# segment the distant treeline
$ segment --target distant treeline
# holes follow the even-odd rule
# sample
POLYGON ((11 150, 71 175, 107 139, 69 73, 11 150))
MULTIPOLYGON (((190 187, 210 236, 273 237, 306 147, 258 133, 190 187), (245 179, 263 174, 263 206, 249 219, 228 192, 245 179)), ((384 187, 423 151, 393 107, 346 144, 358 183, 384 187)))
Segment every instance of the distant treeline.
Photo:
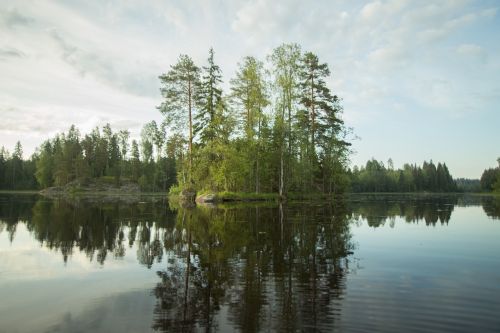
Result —
POLYGON ((418 192, 422 191, 435 192, 457 192, 457 185, 450 174, 446 164, 438 163, 437 166, 432 162, 424 162, 422 166, 405 164, 402 169, 394 169, 391 159, 386 167, 383 162, 372 159, 367 162, 365 166, 360 168, 356 167, 350 172, 351 180, 351 188, 353 192, 418 192))
POLYGON ((470 179, 462 178, 454 179, 450 173, 445 163, 438 163, 436 166, 432 161, 428 162, 424 161, 423 165, 419 166, 414 164, 404 164, 403 168, 398 169, 394 169, 392 160, 390 158, 386 167, 383 162, 373 159, 368 161, 365 166, 359 167, 356 166, 348 172, 350 177, 351 191, 356 192, 466 192, 500 192, 500 158, 498 158, 499 167, 486 169, 483 173, 481 179, 470 179))
POLYGON ((497 159, 498 165, 496 168, 489 168, 485 170, 484 171, 481 177, 480 181, 481 189, 486 192, 490 192, 494 191, 495 192, 500 193, 500 157, 497 159))
POLYGON ((90 133, 82 136, 76 127, 72 126, 67 133, 62 133, 44 142, 30 158, 25 161, 22 157, 22 147, 19 141, 16 145, 14 151, 11 155, 4 147, 0 148, 0 190, 28 190, 41 189, 53 186, 62 186, 75 181, 79 182, 75 186, 83 186, 90 181, 95 181, 118 185, 127 182, 138 183, 143 191, 167 191, 176 180, 176 174, 175 161, 162 152, 153 137, 156 123, 152 122, 143 128, 141 141, 133 140, 129 143, 129 131, 113 132, 108 123, 102 130, 96 128, 90 133), (155 158, 153 158, 153 148, 158 150, 155 158))
POLYGON ((480 180, 478 179, 459 178, 454 180, 457 185, 457 188, 459 192, 483 192, 480 180))
POLYGON ((176 180, 176 173, 175 160, 167 156, 163 149, 164 136, 154 121, 147 124, 142 131, 140 141, 132 140, 130 143, 128 131, 113 132, 109 124, 103 127, 102 131, 97 127, 90 133, 82 136, 76 127, 72 126, 67 133, 59 134, 54 138, 43 143, 34 156, 36 168, 35 176, 41 188, 46 188, 52 186, 62 186, 76 180, 84 184, 87 180, 98 180, 118 185, 124 182, 131 182, 138 183, 143 191, 155 191, 160 190, 167 191, 176 180), (152 154, 156 148, 156 155, 152 154))
POLYGON ((35 165, 36 158, 34 157, 28 160, 23 160, 23 152, 21 143, 18 141, 12 154, 4 146, 0 147, 0 190, 25 190, 36 189, 38 186, 35 176, 36 164, 35 165))
MULTIPOLYGON (((55 186, 63 186, 78 179, 82 183, 88 180, 94 180, 117 184, 128 182, 138 183, 143 191, 168 191, 172 185, 176 185, 177 165, 182 161, 175 153, 177 143, 174 138, 166 139, 164 129, 153 121, 143 127, 140 141, 133 140, 129 141, 129 131, 114 132, 108 123, 102 130, 97 127, 90 133, 82 136, 73 125, 67 133, 62 133, 43 143, 29 159, 23 159, 23 150, 20 141, 16 144, 12 154, 4 147, 0 147, 0 190, 32 190, 55 186)), ((353 168, 347 171, 348 180, 352 192, 495 192, 500 192, 500 167, 485 169, 480 179, 453 178, 445 163, 424 162, 422 166, 406 164, 401 169, 395 169, 391 160, 386 165, 381 161, 373 159, 367 162, 365 166, 353 168)))

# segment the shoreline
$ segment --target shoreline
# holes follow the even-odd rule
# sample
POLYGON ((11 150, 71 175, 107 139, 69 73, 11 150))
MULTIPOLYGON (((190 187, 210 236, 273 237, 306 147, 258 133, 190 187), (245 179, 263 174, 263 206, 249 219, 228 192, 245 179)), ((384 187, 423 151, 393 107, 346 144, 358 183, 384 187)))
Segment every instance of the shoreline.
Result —
MULTIPOLYGON (((195 203, 219 203, 242 202, 267 202, 292 201, 298 201, 329 200, 338 197, 377 196, 444 196, 448 195, 452 196, 459 195, 482 196, 500 197, 500 193, 468 192, 348 192, 341 194, 331 195, 320 193, 289 193, 287 197, 280 199, 279 193, 263 193, 241 192, 204 192, 195 196, 195 203)), ((44 193, 44 190, 0 190, 0 194, 39 195, 46 197, 120 197, 143 196, 161 196, 173 201, 181 200, 180 194, 172 194, 168 192, 143 192, 139 191, 127 192, 114 190, 108 191, 76 191, 72 192, 60 191, 53 193, 44 193)))

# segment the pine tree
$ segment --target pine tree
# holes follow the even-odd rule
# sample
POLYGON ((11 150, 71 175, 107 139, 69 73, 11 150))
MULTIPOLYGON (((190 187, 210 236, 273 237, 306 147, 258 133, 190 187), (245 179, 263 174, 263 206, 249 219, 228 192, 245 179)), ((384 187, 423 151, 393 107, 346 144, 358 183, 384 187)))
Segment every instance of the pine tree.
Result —
POLYGON ((6 174, 8 154, 8 153, 3 145, 0 149, 0 189, 7 189, 6 174))
POLYGON ((12 189, 16 190, 16 172, 21 173, 22 172, 21 167, 22 169, 22 152, 23 154, 22 146, 20 142, 21 141, 17 141, 12 156, 12 189))
POLYGON ((332 94, 325 81, 330 75, 330 71, 326 63, 320 63, 318 57, 311 52, 307 52, 301 59, 300 77, 301 103, 307 111, 307 116, 302 116, 309 135, 309 143, 305 145, 308 147, 309 163, 308 169, 310 170, 311 184, 313 183, 312 178, 318 168, 317 151, 320 151, 323 158, 323 168, 328 167, 330 176, 326 176, 324 169, 323 172, 323 177, 335 176, 330 173, 346 163, 344 157, 348 154, 346 142, 341 139, 345 132, 340 115, 342 111, 338 97, 332 94))
POLYGON ((162 103, 158 108, 165 117, 166 124, 171 127, 179 133, 184 133, 187 124, 189 148, 189 182, 191 182, 193 151, 193 113, 195 106, 195 98, 198 93, 200 71, 189 56, 185 55, 181 55, 177 63, 171 67, 170 71, 164 74, 159 77, 162 85, 160 90, 164 99, 162 103))
POLYGON ((132 178, 135 182, 136 181, 140 178, 141 174, 141 166, 140 159, 139 146, 136 140, 132 140, 131 149, 131 160, 132 174, 132 178))

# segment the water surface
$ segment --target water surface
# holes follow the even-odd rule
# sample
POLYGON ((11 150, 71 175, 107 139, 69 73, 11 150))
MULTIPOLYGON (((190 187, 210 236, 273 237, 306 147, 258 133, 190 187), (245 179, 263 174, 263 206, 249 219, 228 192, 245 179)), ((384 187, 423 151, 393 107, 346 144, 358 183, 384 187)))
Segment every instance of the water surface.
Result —
POLYGON ((245 331, 317 331, 396 332, 407 331, 500 332, 500 200, 490 197, 436 196, 355 196, 332 203, 297 203, 282 205, 266 204, 187 208, 178 207, 161 198, 142 198, 138 200, 102 201, 95 199, 51 200, 35 196, 0 195, 0 332, 114 332, 245 331))

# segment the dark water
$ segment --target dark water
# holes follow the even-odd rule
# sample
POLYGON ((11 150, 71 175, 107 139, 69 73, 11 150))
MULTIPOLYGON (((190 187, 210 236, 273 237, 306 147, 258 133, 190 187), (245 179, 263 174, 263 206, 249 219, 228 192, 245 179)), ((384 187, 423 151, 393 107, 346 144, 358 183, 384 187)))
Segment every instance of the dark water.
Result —
POLYGON ((0 332, 74 332, 223 331, 376 332, 500 332, 500 199, 491 197, 381 196, 355 196, 335 203, 202 207, 192 209, 177 207, 160 198, 143 198, 135 202, 115 202, 50 200, 32 196, 0 196, 0 332))

